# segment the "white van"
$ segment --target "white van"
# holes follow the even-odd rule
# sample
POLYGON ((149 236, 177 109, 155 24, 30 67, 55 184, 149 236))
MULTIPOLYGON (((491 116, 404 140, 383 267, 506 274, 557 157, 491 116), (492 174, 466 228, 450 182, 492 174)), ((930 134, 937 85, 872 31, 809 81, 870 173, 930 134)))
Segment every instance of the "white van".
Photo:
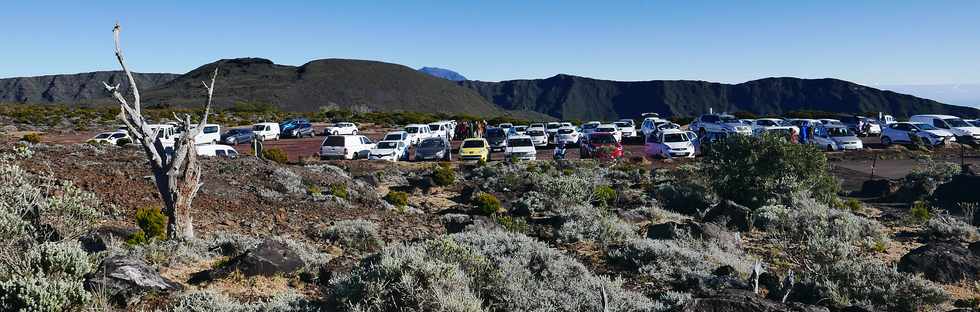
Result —
POLYGON ((213 144, 204 144, 195 146, 198 156, 213 157, 222 157, 235 158, 239 155, 237 151, 232 147, 227 145, 213 144))
POLYGON ((958 117, 947 115, 915 115, 910 118, 910 122, 916 122, 930 124, 937 128, 949 131, 961 142, 968 142, 969 140, 980 141, 980 127, 977 127, 965 121, 958 117))
POLYGON ((264 123, 259 123, 255 124, 252 128, 254 134, 257 139, 263 140, 267 140, 271 139, 278 140, 280 136, 280 128, 278 123, 266 122, 264 123))
POLYGON ((411 145, 415 145, 419 143, 423 140, 429 138, 433 136, 428 125, 418 124, 410 124, 405 126, 403 130, 407 133, 409 141, 411 145))
POLYGON ((221 139, 221 130, 220 125, 216 124, 205 124, 201 131, 194 139, 195 144, 211 144, 219 142, 221 139))
POLYGON ((157 136, 160 140, 162 144, 165 148, 173 148, 175 144, 177 137, 177 133, 176 129, 173 125, 167 124, 152 124, 148 126, 151 131, 157 131, 157 136))
POLYGON ((365 136, 361 135, 330 135, 325 138, 321 145, 319 155, 321 159, 346 159, 367 158, 371 150, 375 148, 375 143, 365 136))

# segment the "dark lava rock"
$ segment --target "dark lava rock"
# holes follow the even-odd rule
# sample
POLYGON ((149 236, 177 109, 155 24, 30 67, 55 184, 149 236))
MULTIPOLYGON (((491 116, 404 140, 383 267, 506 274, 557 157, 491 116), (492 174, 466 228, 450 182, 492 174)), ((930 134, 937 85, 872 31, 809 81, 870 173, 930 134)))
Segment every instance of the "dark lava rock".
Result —
POLYGON ((689 235, 690 237, 706 239, 716 239, 724 241, 734 240, 733 234, 715 224, 707 223, 699 223, 689 220, 682 222, 668 222, 649 226, 647 230, 647 237, 653 239, 677 239, 689 235))
POLYGON ((122 241, 128 239, 132 234, 136 232, 136 229, 131 228, 107 226, 103 226, 88 232, 80 236, 78 239, 82 249, 88 253, 93 253, 107 250, 108 243, 112 240, 122 241))
POLYGON ((183 289, 180 285, 163 277, 153 268, 140 259, 122 256, 113 256, 105 259, 97 271, 86 277, 85 288, 93 292, 105 292, 114 302, 125 303, 132 303, 145 293, 152 292, 165 292, 183 289))
POLYGON ((725 200, 708 210, 702 219, 706 222, 720 222, 724 221, 726 226, 730 226, 742 232, 751 231, 752 227, 752 211, 747 207, 738 204, 730 200, 725 200))
POLYGON ((826 307, 807 305, 796 303, 788 303, 784 304, 779 302, 766 299, 759 297, 750 291, 742 290, 727 289, 708 296, 691 299, 684 306, 680 311, 687 312, 830 312, 826 307))
MULTIPOLYGON (((980 176, 959 174, 955 176, 948 182, 938 186, 932 194, 932 200, 941 208, 955 214, 963 214, 958 203, 971 203, 980 202, 980 176)), ((976 214, 974 224, 980 224, 979 220, 980 214, 976 214)))
POLYGON ((478 215, 456 214, 447 214, 440 217, 440 219, 445 227, 447 233, 457 233, 465 231, 471 231, 480 229, 487 230, 503 229, 504 228, 490 218, 485 216, 478 215))
POLYGON ((886 197, 891 195, 898 191, 901 185, 897 182, 886 179, 878 179, 876 180, 868 180, 863 182, 860 192, 861 196, 874 197, 886 197))
POLYGON ((272 276, 278 274, 287 274, 294 273, 304 268, 306 264, 292 248, 281 242, 273 240, 266 240, 255 248, 250 250, 239 256, 231 259, 227 264, 219 268, 204 271, 193 274, 188 283, 197 284, 225 277, 235 271, 239 271, 246 276, 272 276))
POLYGON ((960 244, 952 243, 935 243, 917 248, 902 257, 898 264, 898 270, 902 272, 922 273, 927 279, 937 282, 950 284, 965 280, 976 281, 980 275, 980 256, 960 244))

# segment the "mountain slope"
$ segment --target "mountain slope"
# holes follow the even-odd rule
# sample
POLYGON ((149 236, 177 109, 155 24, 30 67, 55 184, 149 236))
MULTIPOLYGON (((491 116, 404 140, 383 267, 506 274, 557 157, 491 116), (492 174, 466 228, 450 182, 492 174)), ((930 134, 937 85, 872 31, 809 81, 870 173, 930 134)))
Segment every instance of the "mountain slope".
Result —
POLYGON ((468 80, 464 76, 452 70, 434 67, 422 67, 419 71, 426 74, 436 77, 441 78, 448 80, 455 81, 461 81, 468 80))
MULTIPOLYGON (((123 73, 119 71, 103 71, 97 72, 63 75, 54 75, 0 79, 0 102, 43 103, 72 103, 106 97, 103 81, 113 85, 120 84, 121 89, 128 92, 128 85, 123 73)), ((142 89, 154 88, 177 77, 177 74, 152 73, 134 73, 135 78, 142 89)))
POLYGON ((884 91, 841 80, 830 79, 768 78, 733 85, 700 81, 669 81, 663 80, 628 82, 602 80, 566 75, 558 75, 546 79, 493 82, 471 81, 458 82, 461 86, 472 89, 488 100, 506 109, 523 109, 536 111, 564 119, 610 119, 639 116, 642 112, 656 112, 666 116, 697 116, 712 108, 716 111, 746 111, 758 114, 779 114, 800 110, 814 110, 849 113, 884 111, 901 117, 921 113, 945 113, 967 117, 977 117, 980 111, 973 108, 943 104, 935 101, 889 91, 884 91))

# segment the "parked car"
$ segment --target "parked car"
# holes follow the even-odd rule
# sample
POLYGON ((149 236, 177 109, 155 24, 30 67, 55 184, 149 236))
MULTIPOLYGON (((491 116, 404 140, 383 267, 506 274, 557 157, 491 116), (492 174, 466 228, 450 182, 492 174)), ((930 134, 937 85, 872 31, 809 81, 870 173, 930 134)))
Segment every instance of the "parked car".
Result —
POLYGON ((840 121, 842 120, 834 119, 828 119, 824 118, 826 119, 818 119, 818 121, 824 125, 839 126, 843 126, 844 124, 840 121))
POLYGON ((506 131, 510 131, 510 127, 511 128, 515 126, 511 123, 500 123, 497 128, 500 128, 505 130, 506 131))
POLYGON ((437 136, 445 138, 447 140, 452 140, 452 132, 451 128, 449 124, 445 122, 435 122, 428 124, 430 131, 430 136, 437 136))
POLYGON ((561 122, 560 125, 562 127, 574 127, 574 125, 570 122, 561 122))
POLYGON ((648 136, 657 131, 660 126, 664 124, 669 123, 669 121, 662 119, 658 117, 646 117, 642 123, 640 131, 644 137, 648 136))
POLYGON ((621 119, 614 123, 623 138, 631 138, 637 136, 636 130, 634 125, 634 121, 631 119, 621 119))
POLYGON ((311 137, 315 136, 315 132, 311 123, 307 119, 303 118, 296 118, 294 119, 289 119, 281 123, 280 124, 280 130, 283 138, 284 137, 301 138, 306 136, 311 137))
POLYGON ((549 144, 548 136, 544 128, 528 128, 528 130, 524 133, 532 139, 532 143, 537 147, 546 146, 549 144))
POLYGON ((566 144, 564 145, 572 144, 579 144, 580 138, 581 140, 581 135, 575 128, 570 126, 566 126, 558 129, 554 142, 555 146, 556 145, 566 144))
POLYGON ((489 144, 486 139, 480 138, 468 138, 463 141, 459 151, 460 159, 464 161, 488 161, 490 157, 489 144))
POLYGON ((542 123, 532 123, 528 126, 529 130, 531 128, 541 128, 546 130, 546 124, 542 123))
POLYGON ((500 128, 491 128, 486 130, 485 135, 485 139, 489 142, 491 151, 503 151, 506 146, 506 140, 507 136, 505 130, 500 128))
POLYGON ((980 119, 974 119, 970 120, 963 120, 970 124, 976 127, 980 127, 980 119))
POLYGON ((825 125, 815 129, 814 136, 810 143, 815 145, 828 151, 851 150, 859 150, 864 148, 863 143, 850 129, 843 125, 825 125))
POLYGON ((403 140, 392 140, 390 141, 381 141, 376 144, 374 148, 369 151, 368 155, 368 159, 373 160, 383 160, 392 161, 409 160, 409 145, 403 140))
POLYGON ((841 118, 842 124, 851 129, 851 131, 860 136, 876 136, 881 134, 882 129, 877 120, 861 116, 845 116, 841 118))
POLYGON ((232 129, 227 132, 221 136, 221 142, 231 145, 237 145, 241 143, 247 143, 253 140, 255 137, 254 133, 252 129, 244 128, 240 128, 236 129, 232 129))
POLYGON ((608 133, 613 135, 618 142, 622 142, 622 135, 619 131, 615 124, 604 124, 596 127, 589 135, 599 133, 608 133))
POLYGON ((623 146, 615 137, 612 133, 592 133, 592 134, 585 136, 580 146, 580 157, 584 159, 587 158, 604 158, 617 159, 623 157, 623 146))
POLYGON ((174 147, 179 134, 176 127, 170 124, 152 124, 148 126, 151 131, 157 131, 157 136, 160 140, 163 146, 171 149, 174 147))
POLYGON ((127 144, 132 143, 132 139, 129 137, 128 132, 124 131, 116 131, 112 132, 104 132, 97 135, 88 141, 94 143, 102 143, 114 145, 123 145, 127 144))
POLYGON ((195 144, 210 144, 217 143, 221 141, 220 125, 216 124, 205 124, 200 132, 195 136, 194 141, 195 144))
POLYGON ((526 134, 527 126, 521 125, 517 125, 513 127, 512 127, 509 132, 510 132, 509 135, 524 135, 526 134))
POLYGON ((348 122, 337 122, 330 126, 325 127, 323 131, 323 135, 357 135, 358 131, 357 127, 354 123, 348 122))
POLYGON ((530 136, 524 135, 516 135, 508 138, 506 144, 504 155, 506 159, 536 160, 536 150, 530 136))
POLYGON ((196 152, 198 156, 211 157, 220 157, 237 158, 239 154, 232 146, 217 144, 202 144, 195 146, 196 152))
POLYGON ((917 115, 910 117, 910 121, 930 124, 937 128, 951 132, 956 138, 958 142, 976 142, 980 141, 980 127, 975 126, 957 117, 948 115, 917 115))
POLYGON ((409 147, 413 144, 408 133, 404 131, 388 131, 384 136, 381 141, 402 141, 409 147))
POLYGON ((583 135, 588 135, 595 131, 596 128, 601 125, 601 122, 597 121, 592 121, 582 124, 580 131, 583 135))
POLYGON ((329 135, 323 141, 321 145, 319 155, 321 159, 348 159, 367 158, 371 149, 375 148, 375 144, 367 137, 359 135, 329 135))
POLYGON ((700 116, 691 123, 689 127, 691 131, 695 131, 701 137, 705 137, 709 133, 730 133, 746 135, 751 135, 752 131, 751 127, 742 123, 732 115, 724 114, 706 114, 700 116))
POLYGON ((907 122, 895 122, 890 124, 882 131, 881 138, 882 145, 890 145, 896 143, 912 143, 911 137, 914 135, 922 139, 925 144, 932 146, 940 145, 949 142, 955 142, 955 137, 951 132, 937 128, 930 124, 907 122))
POLYGON ((408 134, 408 139, 411 145, 416 145, 425 139, 432 137, 433 135, 428 125, 418 124, 410 124, 405 126, 403 130, 408 134))
POLYGON ((260 140, 278 140, 280 137, 280 132, 279 123, 274 123, 266 122, 264 123, 258 123, 253 126, 252 130, 255 136, 260 140))
POLYGON ((787 130, 799 132, 799 129, 791 124, 780 119, 772 118, 761 118, 759 119, 755 119, 752 124, 753 135, 761 135, 764 133, 774 130, 787 130))
POLYGON ((432 137, 423 140, 420 142, 414 152, 414 161, 435 160, 442 160, 451 161, 451 143, 444 137, 432 137))
POLYGON ((670 129, 659 132, 657 135, 652 135, 647 138, 645 147, 646 155, 650 157, 661 158, 686 157, 691 158, 695 157, 696 151, 694 141, 696 137, 693 132, 676 129, 670 129))
POLYGON ((548 122, 545 127, 546 132, 549 137, 549 141, 553 140, 554 137, 558 129, 561 128, 561 123, 557 122, 548 122))

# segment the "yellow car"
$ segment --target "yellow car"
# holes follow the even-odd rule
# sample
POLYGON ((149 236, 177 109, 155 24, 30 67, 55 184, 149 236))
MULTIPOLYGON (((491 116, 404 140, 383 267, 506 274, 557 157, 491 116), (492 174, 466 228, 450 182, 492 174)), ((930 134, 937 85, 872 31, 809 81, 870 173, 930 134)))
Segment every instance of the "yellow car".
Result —
POLYGON ((459 152, 460 158, 464 161, 489 161, 489 144, 484 138, 468 138, 463 141, 459 152))

